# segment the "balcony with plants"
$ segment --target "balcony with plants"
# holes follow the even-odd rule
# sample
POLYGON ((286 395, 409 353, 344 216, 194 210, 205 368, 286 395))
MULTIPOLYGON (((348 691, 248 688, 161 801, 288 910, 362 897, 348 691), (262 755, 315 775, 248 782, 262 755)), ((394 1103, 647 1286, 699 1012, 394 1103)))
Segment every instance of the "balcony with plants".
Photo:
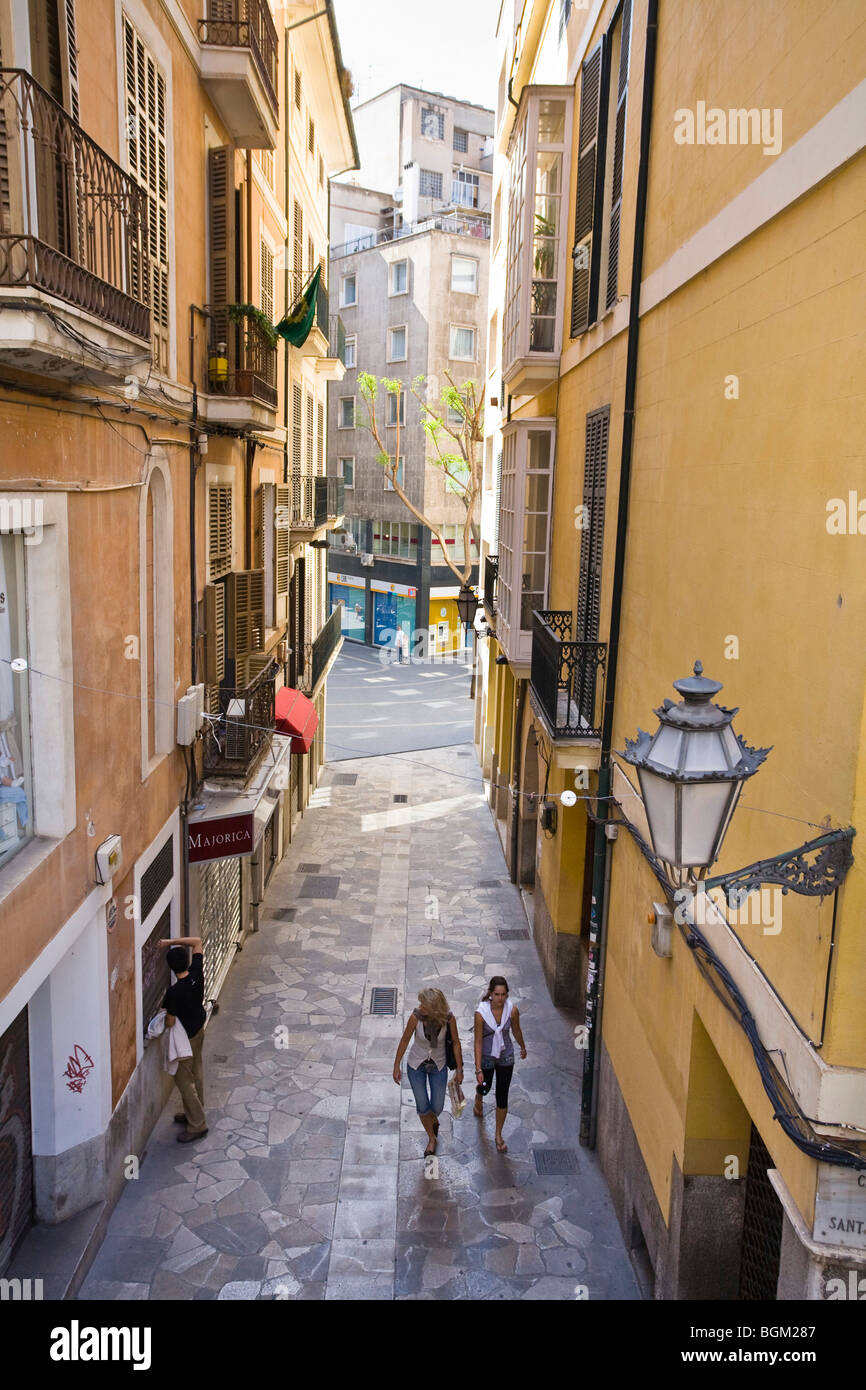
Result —
POLYGON ((261 310, 252 305, 231 304, 208 306, 208 342, 202 415, 209 421, 239 428, 275 429, 278 400, 277 381, 277 352, 278 336, 272 323, 261 310))
POLYGON ((277 142, 279 105, 278 36, 267 0, 208 0, 206 16, 198 21, 200 52, 199 64, 201 79, 229 134, 239 148, 274 149, 277 142))

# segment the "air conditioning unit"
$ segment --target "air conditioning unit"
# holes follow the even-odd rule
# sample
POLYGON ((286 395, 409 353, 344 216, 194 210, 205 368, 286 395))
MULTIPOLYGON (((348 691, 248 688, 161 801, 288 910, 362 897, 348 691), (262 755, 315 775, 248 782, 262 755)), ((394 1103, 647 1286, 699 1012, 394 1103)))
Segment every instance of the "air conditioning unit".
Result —
POLYGON ((360 557, 360 563, 364 566, 373 566, 375 557, 372 553, 362 553, 360 557))

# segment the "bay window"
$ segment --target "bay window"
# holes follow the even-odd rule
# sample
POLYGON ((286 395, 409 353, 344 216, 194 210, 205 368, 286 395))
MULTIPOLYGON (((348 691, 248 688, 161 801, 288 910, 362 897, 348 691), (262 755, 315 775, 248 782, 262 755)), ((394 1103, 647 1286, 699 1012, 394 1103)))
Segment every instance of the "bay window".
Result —
POLYGON ((568 205, 568 172, 567 141, 571 131, 572 89, 561 87, 534 87, 525 89, 509 151, 508 198, 508 230, 504 338, 504 375, 509 384, 519 375, 539 386, 556 375, 561 344, 562 287, 565 277, 565 244, 563 221, 568 205))

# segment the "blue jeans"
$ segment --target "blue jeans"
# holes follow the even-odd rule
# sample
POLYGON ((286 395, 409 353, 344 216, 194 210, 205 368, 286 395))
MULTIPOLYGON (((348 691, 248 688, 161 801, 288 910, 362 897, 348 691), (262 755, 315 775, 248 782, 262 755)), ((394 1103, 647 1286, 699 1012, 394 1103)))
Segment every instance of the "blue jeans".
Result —
POLYGON ((407 1075, 413 1092, 418 1114, 423 1115, 431 1112, 438 1116, 443 1110, 447 1088, 448 1070, 446 1065, 436 1071, 427 1071, 423 1067, 416 1069, 407 1065, 407 1075))

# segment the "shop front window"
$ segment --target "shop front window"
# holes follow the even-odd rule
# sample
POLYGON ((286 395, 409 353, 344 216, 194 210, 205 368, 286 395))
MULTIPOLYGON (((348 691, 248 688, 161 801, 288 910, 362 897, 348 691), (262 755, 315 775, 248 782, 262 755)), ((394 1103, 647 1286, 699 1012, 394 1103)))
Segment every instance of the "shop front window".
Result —
POLYGON ((14 670, 12 663, 27 659, 27 641, 24 581, 24 537, 18 533, 0 534, 0 867, 10 859, 33 833, 32 780, 30 761, 29 696, 29 669, 14 670))

